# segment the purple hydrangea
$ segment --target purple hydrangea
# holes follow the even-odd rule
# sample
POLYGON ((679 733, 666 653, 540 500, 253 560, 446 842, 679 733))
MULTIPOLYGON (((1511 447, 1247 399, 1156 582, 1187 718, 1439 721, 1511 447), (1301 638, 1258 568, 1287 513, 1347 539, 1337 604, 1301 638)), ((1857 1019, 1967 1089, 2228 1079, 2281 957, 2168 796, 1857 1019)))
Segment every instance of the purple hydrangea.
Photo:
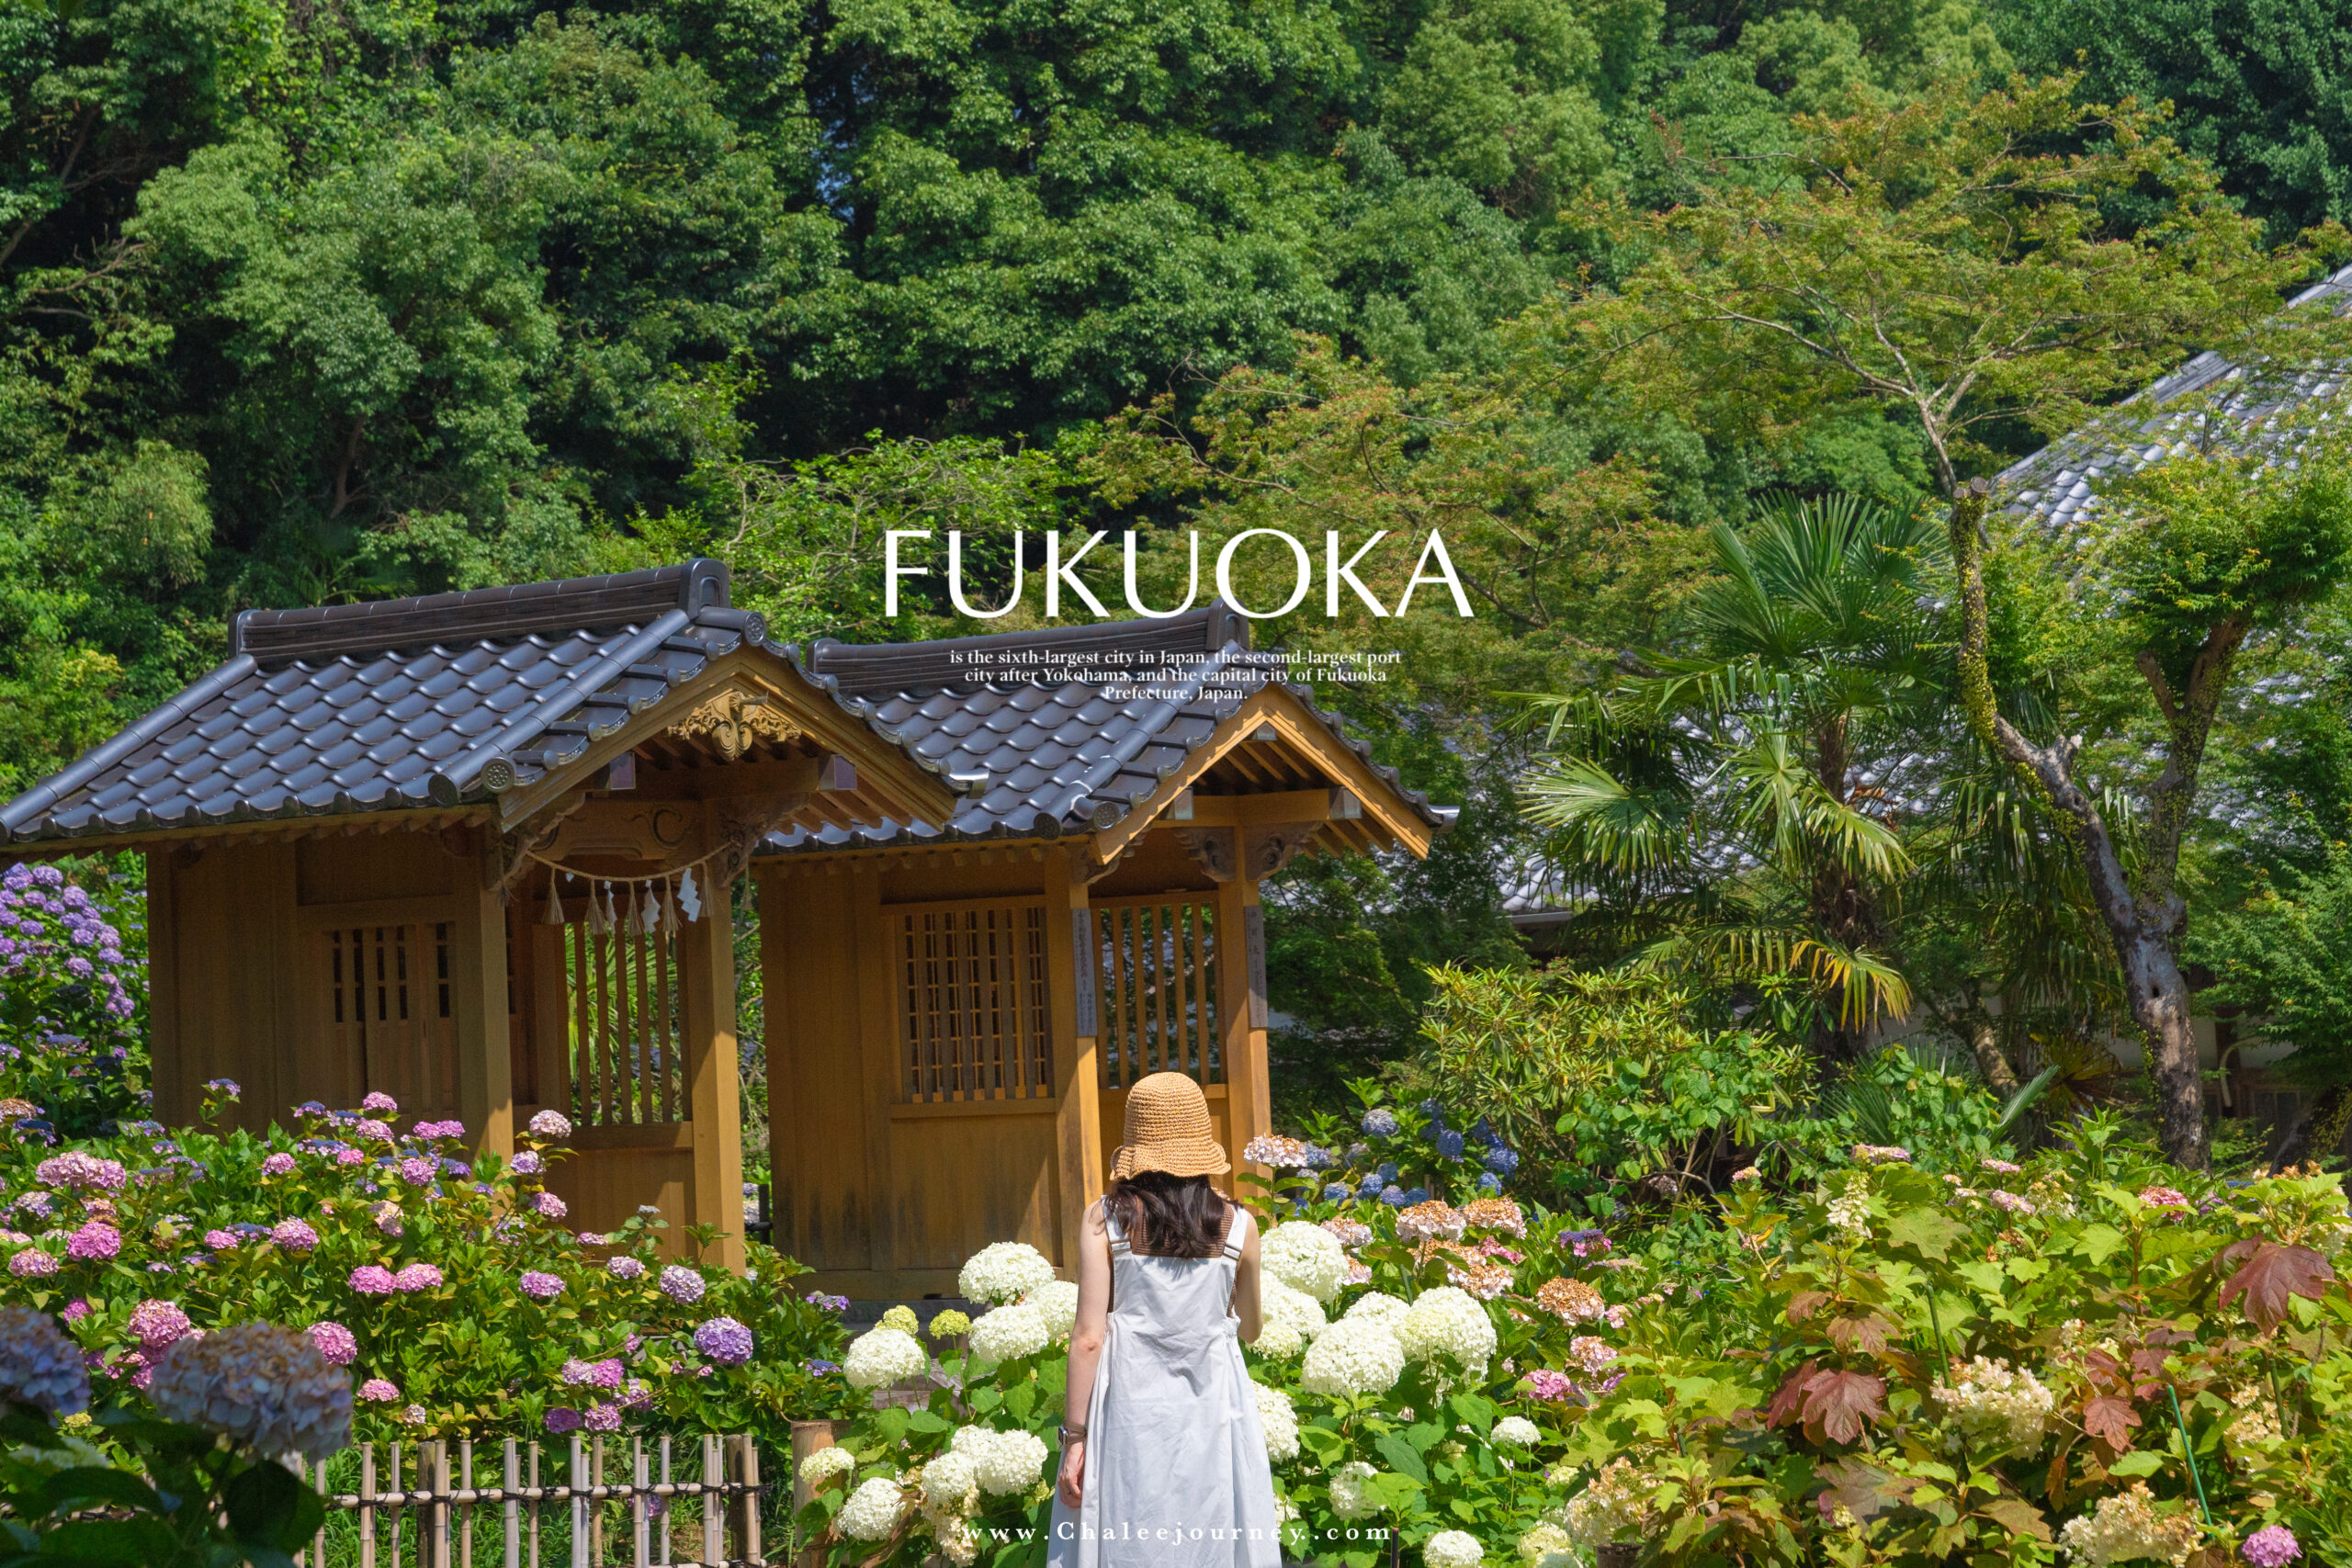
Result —
POLYGON ((694 1331, 693 1342, 696 1349, 715 1363, 730 1366, 741 1365, 751 1359, 754 1349, 754 1340, 751 1329, 739 1321, 727 1315, 706 1321, 694 1331))
POLYGON ((527 1125, 528 1132, 537 1137, 553 1140, 560 1140, 571 1137, 573 1132, 572 1122, 560 1112, 550 1109, 537 1112, 527 1125))
POLYGON ((607 1403, 594 1405, 584 1415, 583 1425, 588 1431, 600 1433, 617 1431, 622 1426, 622 1412, 619 1405, 607 1403))
POLYGON ((363 1382, 358 1392, 358 1397, 368 1402, 395 1403, 401 1399, 401 1393, 396 1385, 387 1380, 379 1378, 371 1378, 363 1382))
POLYGON ((85 1262, 111 1260, 120 1252, 121 1235, 115 1227, 103 1222, 94 1220, 85 1224, 73 1234, 67 1243, 67 1256, 72 1260, 85 1262))
POLYGON ((545 1426, 549 1432, 557 1434, 568 1434, 581 1429, 583 1424, 582 1414, 576 1409, 565 1405, 548 1409, 544 1418, 545 1426))
POLYGON ((437 1162, 428 1157, 412 1156, 400 1162, 398 1168, 402 1179, 413 1185, 424 1186, 431 1183, 437 1173, 437 1162))
POLYGON ((151 1358, 187 1335, 192 1324, 187 1314, 176 1304, 167 1301, 149 1299, 141 1302, 132 1311, 127 1324, 129 1333, 151 1358))
POLYGON ((616 1279, 626 1280, 633 1280, 641 1277, 645 1271, 645 1266, 641 1260, 632 1256, 621 1255, 609 1259, 606 1266, 608 1273, 616 1279))
POLYGON ((518 1281, 519 1288, 526 1295, 541 1302, 548 1301, 561 1293, 565 1287, 563 1280, 543 1271, 530 1270, 523 1272, 518 1281))
POLYGON ((521 1175, 536 1175, 541 1173, 545 1168, 543 1157, 534 1150, 519 1151, 514 1157, 511 1168, 514 1173, 521 1175))
POLYGON ((444 1273, 438 1267, 428 1263, 415 1262, 405 1266, 393 1276, 392 1283, 397 1290, 403 1292, 413 1292, 439 1288, 444 1282, 444 1273))
POLYGON ((413 1135, 420 1140, 461 1139, 465 1134, 465 1127, 460 1120, 422 1122, 413 1129, 413 1135))
POLYGON ((90 1394, 87 1363, 83 1352, 46 1314, 23 1306, 0 1306, 0 1395, 27 1403, 54 1414, 74 1414, 88 1407, 90 1394))
POLYGON ((552 1192, 541 1191, 532 1197, 531 1205, 541 1216, 553 1220, 563 1219, 569 1210, 561 1199, 552 1192))
POLYGON ((398 1288, 395 1275, 383 1266, 371 1264, 356 1268, 348 1278, 348 1286, 354 1292, 365 1295, 388 1295, 398 1288))
POLYGON ((658 1281, 659 1288, 664 1295, 682 1304, 692 1304, 701 1300, 706 1291, 706 1283, 697 1270, 683 1265, 670 1265, 663 1269, 658 1281))
POLYGON ((353 1128, 353 1136, 363 1141, 393 1142, 393 1134, 388 1123, 378 1119, 362 1119, 353 1128))
POLYGON ((836 1314, 846 1313, 850 1300, 844 1295, 830 1295, 813 1291, 807 1299, 810 1304, 822 1311, 836 1314))
POLYGON ((281 1151, 272 1153, 262 1163, 261 1171, 264 1176, 279 1176, 291 1174, 297 1169, 297 1162, 291 1154, 281 1151))
POLYGON ((359 1350, 356 1337, 348 1327, 334 1321, 322 1321, 311 1326, 307 1332, 312 1343, 330 1364, 337 1367, 349 1366, 356 1359, 359 1350))
POLYGON ((561 1372, 561 1381, 568 1385, 592 1387, 607 1390, 620 1388, 625 1375, 621 1360, 613 1357, 593 1362, 573 1357, 566 1361, 561 1372))
POLYGON ((2299 1541, 2290 1529, 2281 1525, 2272 1525, 2256 1532, 2243 1543, 2240 1550, 2241 1555, 2256 1568, 2280 1568, 2301 1554, 2299 1541))
POLYGON ((300 1218, 288 1218, 278 1223, 270 1232, 271 1240, 287 1251, 306 1252, 315 1248, 321 1240, 314 1228, 300 1218))
POLYGON ((390 1096, 380 1091, 372 1091, 363 1098, 359 1109, 363 1111, 381 1116, 397 1115, 399 1108, 397 1101, 390 1096))
POLYGON ((236 1100, 242 1096, 242 1088, 235 1080, 223 1077, 208 1080, 203 1087, 209 1093, 230 1100, 236 1100))
POLYGON ((92 1156, 81 1150, 71 1150, 40 1162, 35 1169, 35 1179, 47 1187, 65 1187, 82 1190, 120 1191, 128 1179, 125 1167, 119 1162, 92 1156))
POLYGON ((13 1276, 22 1279, 52 1276, 58 1271, 59 1264, 54 1257, 37 1247, 27 1247, 14 1254, 9 1260, 9 1271, 13 1276))

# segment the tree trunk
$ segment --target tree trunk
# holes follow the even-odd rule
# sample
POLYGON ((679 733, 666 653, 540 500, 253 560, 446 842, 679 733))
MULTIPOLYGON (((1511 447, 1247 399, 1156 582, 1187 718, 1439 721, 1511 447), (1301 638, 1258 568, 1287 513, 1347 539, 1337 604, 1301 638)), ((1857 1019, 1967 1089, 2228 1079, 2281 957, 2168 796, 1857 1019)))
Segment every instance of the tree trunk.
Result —
POLYGON ((2269 1165, 2274 1174, 2312 1159, 2324 1160, 2333 1155, 2342 1143, 2347 1125, 2352 1125, 2352 1084, 2329 1086, 2315 1097, 2297 1118, 2269 1165))
POLYGON ((1980 1072, 1989 1088, 2005 1100, 2018 1090, 2020 1084, 2014 1067, 1999 1046, 1996 1028, 1989 1015, 1978 1010, 1968 1018, 1966 1027, 1972 1049, 1980 1072))
POLYGON ((2133 1016, 2144 1033, 2150 1068, 2157 1091, 2160 1141, 2168 1159, 2178 1165, 2201 1169, 2211 1162, 2203 1114, 2201 1071, 2194 1032, 2188 987, 2176 960, 2167 935, 2140 926, 2129 933, 2114 932, 2133 1016))

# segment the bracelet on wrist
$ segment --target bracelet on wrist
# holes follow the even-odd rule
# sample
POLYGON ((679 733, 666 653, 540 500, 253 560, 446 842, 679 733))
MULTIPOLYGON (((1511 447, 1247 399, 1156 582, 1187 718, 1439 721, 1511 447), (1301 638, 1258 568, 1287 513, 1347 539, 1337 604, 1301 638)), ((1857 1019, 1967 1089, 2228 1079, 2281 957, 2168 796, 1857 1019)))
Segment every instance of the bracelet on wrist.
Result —
POLYGON ((1065 1447, 1074 1443, 1085 1441, 1089 1433, 1085 1426, 1074 1427, 1064 1425, 1058 1427, 1059 1438, 1065 1447))

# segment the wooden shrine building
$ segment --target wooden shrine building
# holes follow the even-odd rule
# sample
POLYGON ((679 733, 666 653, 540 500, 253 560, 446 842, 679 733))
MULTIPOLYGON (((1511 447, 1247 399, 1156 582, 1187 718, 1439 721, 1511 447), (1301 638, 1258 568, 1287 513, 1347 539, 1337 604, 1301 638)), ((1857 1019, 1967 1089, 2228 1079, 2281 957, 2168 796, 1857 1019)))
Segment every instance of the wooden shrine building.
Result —
POLYGON ((1268 1124, 1260 879, 1306 849, 1424 852, 1452 815, 1414 795, 1248 649, 1247 624, 1223 605, 1170 618, 912 645, 786 647, 729 601, 726 567, 700 560, 632 574, 237 617, 228 663, 0 810, 0 861, 137 848, 148 864, 152 1052, 158 1119, 191 1121, 209 1078, 238 1079, 243 1124, 260 1128, 306 1100, 346 1107, 380 1089, 412 1120, 459 1118, 477 1150, 502 1152, 541 1109, 568 1117, 574 1153, 550 1179, 582 1229, 610 1229, 642 1204, 726 1233, 716 1260, 741 1265, 743 1213, 730 893, 747 874, 756 888, 777 1247, 818 1269, 814 1287, 882 1299, 950 1292, 961 1259, 990 1239, 1027 1239, 1061 1263, 1119 1134, 1125 1086, 1155 1069, 1199 1077, 1234 1156, 1268 1124))

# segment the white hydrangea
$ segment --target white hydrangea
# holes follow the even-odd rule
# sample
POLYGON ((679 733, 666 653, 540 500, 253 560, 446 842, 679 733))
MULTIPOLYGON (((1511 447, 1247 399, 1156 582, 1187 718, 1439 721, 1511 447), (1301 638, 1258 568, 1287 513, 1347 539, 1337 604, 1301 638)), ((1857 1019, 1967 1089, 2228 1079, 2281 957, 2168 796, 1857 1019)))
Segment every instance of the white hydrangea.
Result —
POLYGON ((1315 1298, 1277 1280, 1261 1279, 1261 1314, 1264 1320, 1287 1322, 1310 1341, 1324 1330, 1327 1320, 1320 1304, 1315 1298))
POLYGON ((2144 1482, 2135 1482, 2128 1492, 2099 1498, 2095 1512, 2066 1521, 2058 1531, 2057 1543, 2075 1563, 2090 1567, 2151 1558, 2179 1567, 2199 1544, 2199 1532, 2193 1516, 2186 1510, 2167 1515, 2157 1513, 2152 1494, 2144 1482))
POLYGON ((1036 1485, 1048 1455, 1046 1444, 1034 1434, 1025 1430, 1003 1432, 982 1427, 960 1427, 951 1438, 951 1454, 967 1456, 973 1464, 979 1487, 992 1495, 1007 1495, 1025 1491, 1036 1485))
POLYGON ((1396 1334, 1408 1358, 1431 1363, 1441 1355, 1449 1355, 1474 1372, 1482 1371, 1498 1343, 1495 1329, 1485 1305, 1458 1287, 1440 1285, 1422 1293, 1397 1324, 1396 1334))
POLYGON ((994 1308, 975 1320, 967 1340, 972 1356, 983 1363, 997 1363, 1036 1353, 1048 1347, 1054 1337, 1046 1314, 1037 1305, 1023 1303, 994 1308))
POLYGON ((1604 1467, 1577 1495, 1569 1501, 1560 1516, 1568 1533, 1579 1546, 1597 1547, 1640 1536, 1646 1530, 1654 1512, 1642 1483, 1643 1475, 1631 1461, 1620 1458, 1604 1467))
POLYGON ((1510 1416, 1496 1422, 1491 1431, 1492 1441, 1500 1445, 1522 1448, 1532 1447, 1540 1440, 1540 1431, 1532 1422, 1522 1416, 1510 1416))
POLYGON ((1264 1235, 1260 1245, 1262 1273, 1324 1303, 1336 1298, 1346 1280, 1350 1260, 1339 1237, 1317 1224, 1295 1221, 1277 1225, 1264 1235))
POLYGON ((903 1498, 899 1483, 891 1478, 876 1476, 865 1482, 851 1495, 835 1520, 841 1534, 854 1540, 874 1541, 888 1539, 896 1529, 902 1510, 903 1498))
POLYGON ((1464 1531, 1445 1529, 1430 1537, 1422 1549, 1426 1568, 1477 1568, 1484 1556, 1483 1547, 1476 1538, 1464 1531))
POLYGON ((1378 1318, 1349 1316, 1326 1329, 1309 1350, 1301 1370, 1300 1386, 1308 1393, 1348 1395, 1384 1392, 1392 1387, 1402 1373, 1407 1360, 1403 1344, 1388 1322, 1378 1318))
POLYGON ((1521 1537, 1517 1544, 1517 1553, 1529 1568, 1565 1568, 1575 1561, 1575 1541, 1564 1527, 1546 1519, 1538 1523, 1521 1537))
POLYGON ((967 1568, 977 1558, 980 1542, 977 1533, 963 1515, 925 1509, 926 1518, 945 1559, 958 1568, 967 1568))
POLYGON ((839 1446, 829 1446, 813 1450, 799 1465, 799 1474, 804 1483, 812 1489, 823 1485, 835 1476, 854 1472, 857 1463, 854 1450, 839 1446))
POLYGON ((1269 1459, 1276 1464, 1296 1458, 1300 1449, 1298 1422, 1289 1398, 1282 1390, 1261 1383, 1252 1383, 1269 1459))
POLYGON ((1936 1385, 1932 1391, 1935 1400, 1948 1409, 1965 1432, 1977 1437, 2001 1437, 2011 1445, 2038 1445, 2055 1405, 2054 1394, 2029 1371, 2012 1368, 2007 1361, 1978 1357, 1961 1369, 1952 1386, 1936 1385))
POLYGON ((959 1292, 966 1298, 997 1303, 1015 1302, 1056 1278, 1053 1266, 1036 1248, 1018 1242, 991 1243, 967 1261, 959 1274, 959 1292))
POLYGON ((978 1483, 978 1463, 973 1452, 952 1450, 937 1456, 925 1466, 922 1479, 922 1500, 927 1509, 934 1511, 966 1512, 976 1499, 978 1483))
POLYGON ((917 1333, 921 1325, 912 1309, 902 1303, 890 1307, 882 1314, 878 1321, 878 1326, 897 1328, 910 1334, 917 1333))
POLYGON ((1067 1337, 1074 1326, 1080 1293, 1077 1284, 1054 1280, 1037 1288, 1025 1296, 1022 1304, 1037 1309, 1045 1318, 1050 1336, 1057 1339, 1067 1337))
POLYGON ((1410 1311, 1410 1304, 1400 1298, 1379 1292, 1370 1292, 1350 1304, 1343 1315, 1344 1319, 1371 1319, 1393 1324, 1410 1311))
POLYGON ((1261 1356, 1280 1359, 1286 1359, 1298 1354, 1306 1345, 1306 1338, 1294 1323, 1268 1318, 1261 1322, 1261 1332, 1251 1347, 1261 1356))
POLYGON ((1377 1473, 1374 1466, 1363 1461, 1350 1461, 1330 1472, 1329 1487, 1331 1510, 1340 1519, 1363 1518, 1378 1512, 1378 1505, 1362 1483, 1377 1473))
POLYGON ((928 1354, 913 1336, 895 1327, 876 1327, 851 1341, 842 1364, 843 1375, 854 1387, 867 1389, 889 1386, 926 1375, 931 1368, 928 1354))

